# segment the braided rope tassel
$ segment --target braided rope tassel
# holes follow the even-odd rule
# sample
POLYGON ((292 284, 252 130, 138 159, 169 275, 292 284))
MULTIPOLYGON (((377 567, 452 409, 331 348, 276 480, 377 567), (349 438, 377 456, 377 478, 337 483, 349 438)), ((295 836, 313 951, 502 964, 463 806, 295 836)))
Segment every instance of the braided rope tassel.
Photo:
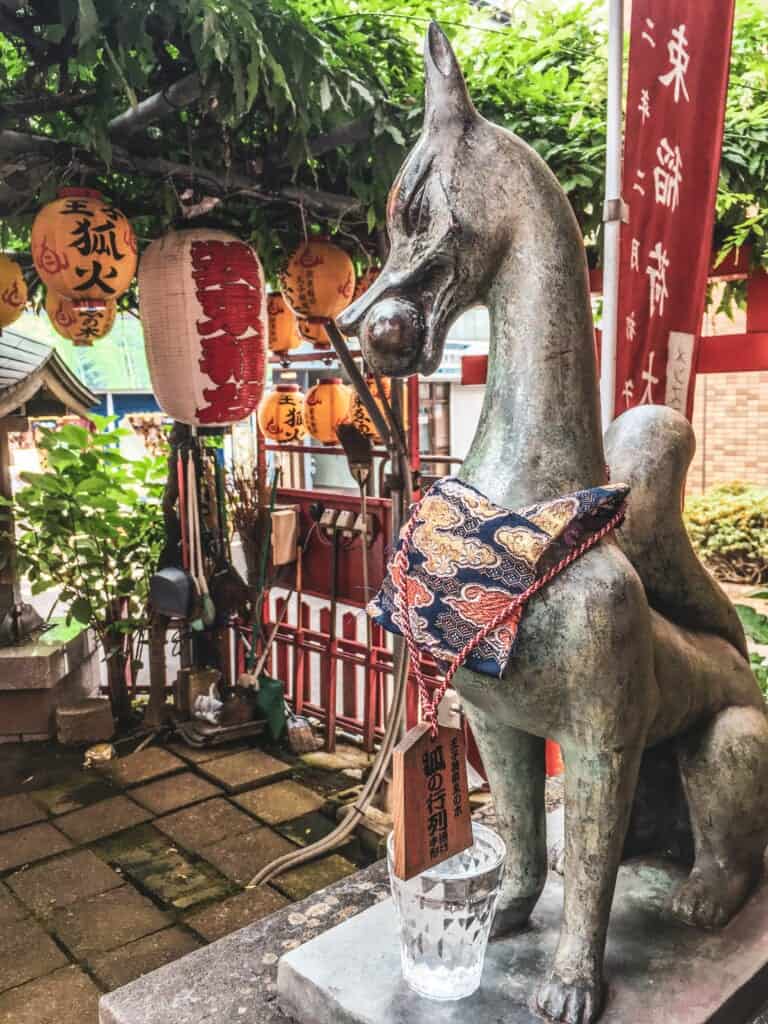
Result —
POLYGON ((622 522, 625 516, 625 509, 621 508, 600 530, 591 535, 527 588, 523 593, 517 595, 476 634, 452 660, 441 683, 430 697, 421 665, 420 651, 415 642, 408 606, 405 581, 408 573, 408 553, 421 502, 414 509, 403 537, 403 543, 396 554, 393 566, 397 571, 396 590, 398 609, 403 623, 404 637, 410 654, 412 669, 418 685, 420 706, 424 721, 430 725, 433 737, 437 732, 437 709, 454 675, 480 643, 500 626, 516 615, 520 617, 527 601, 545 587, 548 583, 599 542, 622 522))

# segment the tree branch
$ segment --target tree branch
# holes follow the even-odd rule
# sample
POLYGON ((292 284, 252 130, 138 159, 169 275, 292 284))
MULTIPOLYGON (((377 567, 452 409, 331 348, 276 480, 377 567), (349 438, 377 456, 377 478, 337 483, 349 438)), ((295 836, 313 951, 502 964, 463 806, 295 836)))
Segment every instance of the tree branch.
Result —
MULTIPOLYGON (((356 198, 288 184, 272 192, 260 187, 259 180, 239 170, 231 170, 224 175, 201 167, 178 163, 161 158, 137 156, 121 146, 113 146, 110 169, 129 174, 138 173, 149 177, 177 179, 204 186, 208 191, 225 197, 234 194, 241 194, 251 198, 272 201, 281 199, 310 207, 321 213, 343 216, 359 208, 362 204, 356 198)), ((71 163, 75 168, 103 174, 105 165, 92 154, 64 143, 42 136, 8 130, 0 131, 0 154, 20 158, 31 156, 43 157, 54 162, 71 163)))
MULTIPOLYGON (((311 155, 318 156, 342 146, 349 145, 370 138, 373 117, 370 113, 359 118, 342 125, 328 132, 320 134, 307 141, 307 148, 311 155)), ((283 151, 279 151, 277 147, 273 146, 269 148, 268 159, 276 166, 286 166, 288 162, 283 151)))
POLYGON ((27 116, 69 110, 93 102, 96 98, 95 92, 72 94, 49 94, 34 98, 4 100, 0 102, 0 111, 16 116, 27 116))
POLYGON ((331 213, 340 217, 362 208, 361 200, 351 196, 345 196, 325 191, 297 186, 287 185, 278 190, 277 196, 313 209, 320 213, 331 213))
POLYGON ((110 121, 108 125, 109 134, 113 137, 122 134, 130 134, 169 115, 170 114, 195 102, 202 95, 202 84, 198 73, 192 73, 174 83, 166 89, 158 92, 139 103, 136 107, 130 108, 110 121))

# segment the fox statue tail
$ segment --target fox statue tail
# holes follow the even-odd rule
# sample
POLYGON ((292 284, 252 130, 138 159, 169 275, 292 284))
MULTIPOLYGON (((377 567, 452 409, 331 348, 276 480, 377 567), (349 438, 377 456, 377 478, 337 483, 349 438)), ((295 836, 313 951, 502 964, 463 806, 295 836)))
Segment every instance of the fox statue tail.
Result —
POLYGON ((641 578, 651 607, 670 620, 688 628, 722 636, 747 659, 746 639, 737 614, 729 598, 701 563, 692 547, 682 516, 686 475, 695 450, 695 437, 690 423, 680 414, 667 406, 643 405, 627 411, 611 424, 605 435, 606 457, 613 480, 631 484, 627 518, 615 536, 641 578))

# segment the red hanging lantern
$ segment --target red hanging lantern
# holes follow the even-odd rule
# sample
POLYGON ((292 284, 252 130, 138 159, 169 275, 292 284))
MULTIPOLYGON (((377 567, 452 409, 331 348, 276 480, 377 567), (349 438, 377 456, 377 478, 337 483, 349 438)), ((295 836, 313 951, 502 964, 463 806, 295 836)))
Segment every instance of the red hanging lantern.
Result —
POLYGON ((0 254, 0 329, 11 325, 20 317, 26 304, 28 295, 27 288, 20 266, 7 256, 0 254))
POLYGON ((321 378, 318 383, 308 390, 305 397, 304 418, 307 431, 311 437, 323 444, 332 444, 338 441, 336 430, 338 424, 347 419, 352 398, 352 390, 341 382, 341 378, 321 378))
POLYGON ((226 232, 212 229, 177 230, 152 243, 143 255, 139 270, 139 302, 148 362, 153 389, 161 407, 170 417, 193 426, 225 426, 246 418, 256 409, 263 390, 266 368, 267 310, 264 274, 258 257, 254 249, 226 232))
POLYGON ((304 397, 300 391, 298 384, 278 384, 274 390, 265 395, 259 405, 258 414, 259 428, 266 437, 279 443, 299 442, 304 438, 306 431, 304 423, 304 397))
POLYGON ((127 290, 136 271, 138 250, 134 231, 126 217, 95 190, 84 188, 60 189, 58 198, 44 206, 36 216, 31 233, 31 246, 33 261, 41 279, 46 286, 79 305, 101 308, 110 300, 115 300, 127 290))

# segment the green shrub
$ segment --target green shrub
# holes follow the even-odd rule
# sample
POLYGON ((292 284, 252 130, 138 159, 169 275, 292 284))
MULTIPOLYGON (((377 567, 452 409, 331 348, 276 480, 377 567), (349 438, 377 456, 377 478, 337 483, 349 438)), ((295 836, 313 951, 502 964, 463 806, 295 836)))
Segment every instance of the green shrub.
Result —
POLYGON ((147 624, 148 585, 164 539, 161 499, 166 468, 162 457, 130 461, 121 455, 115 443, 128 432, 108 429, 111 419, 93 415, 94 432, 70 423, 55 431, 43 430, 40 443, 48 467, 45 472, 20 474, 25 485, 13 498, 19 568, 28 575, 33 595, 55 586, 67 608, 67 624, 73 619, 94 629, 105 653, 113 710, 124 718, 129 707, 125 681, 126 661, 137 663, 136 651, 147 624))
MULTIPOLYGON (((750 606, 735 604, 735 609, 740 619, 746 635, 749 640, 756 644, 764 645, 768 644, 768 617, 750 606)), ((768 660, 762 653, 752 650, 749 654, 750 662, 753 672, 764 695, 768 701, 768 660)), ((760 591, 749 596, 753 598, 768 599, 768 592, 760 591)))
POLYGON ((762 655, 756 652, 750 652, 750 663, 761 690, 768 701, 768 660, 762 655))
POLYGON ((719 579, 729 582, 761 583, 768 581, 768 489, 739 483, 716 487, 703 495, 686 503, 685 520, 693 544, 699 556, 719 579))

